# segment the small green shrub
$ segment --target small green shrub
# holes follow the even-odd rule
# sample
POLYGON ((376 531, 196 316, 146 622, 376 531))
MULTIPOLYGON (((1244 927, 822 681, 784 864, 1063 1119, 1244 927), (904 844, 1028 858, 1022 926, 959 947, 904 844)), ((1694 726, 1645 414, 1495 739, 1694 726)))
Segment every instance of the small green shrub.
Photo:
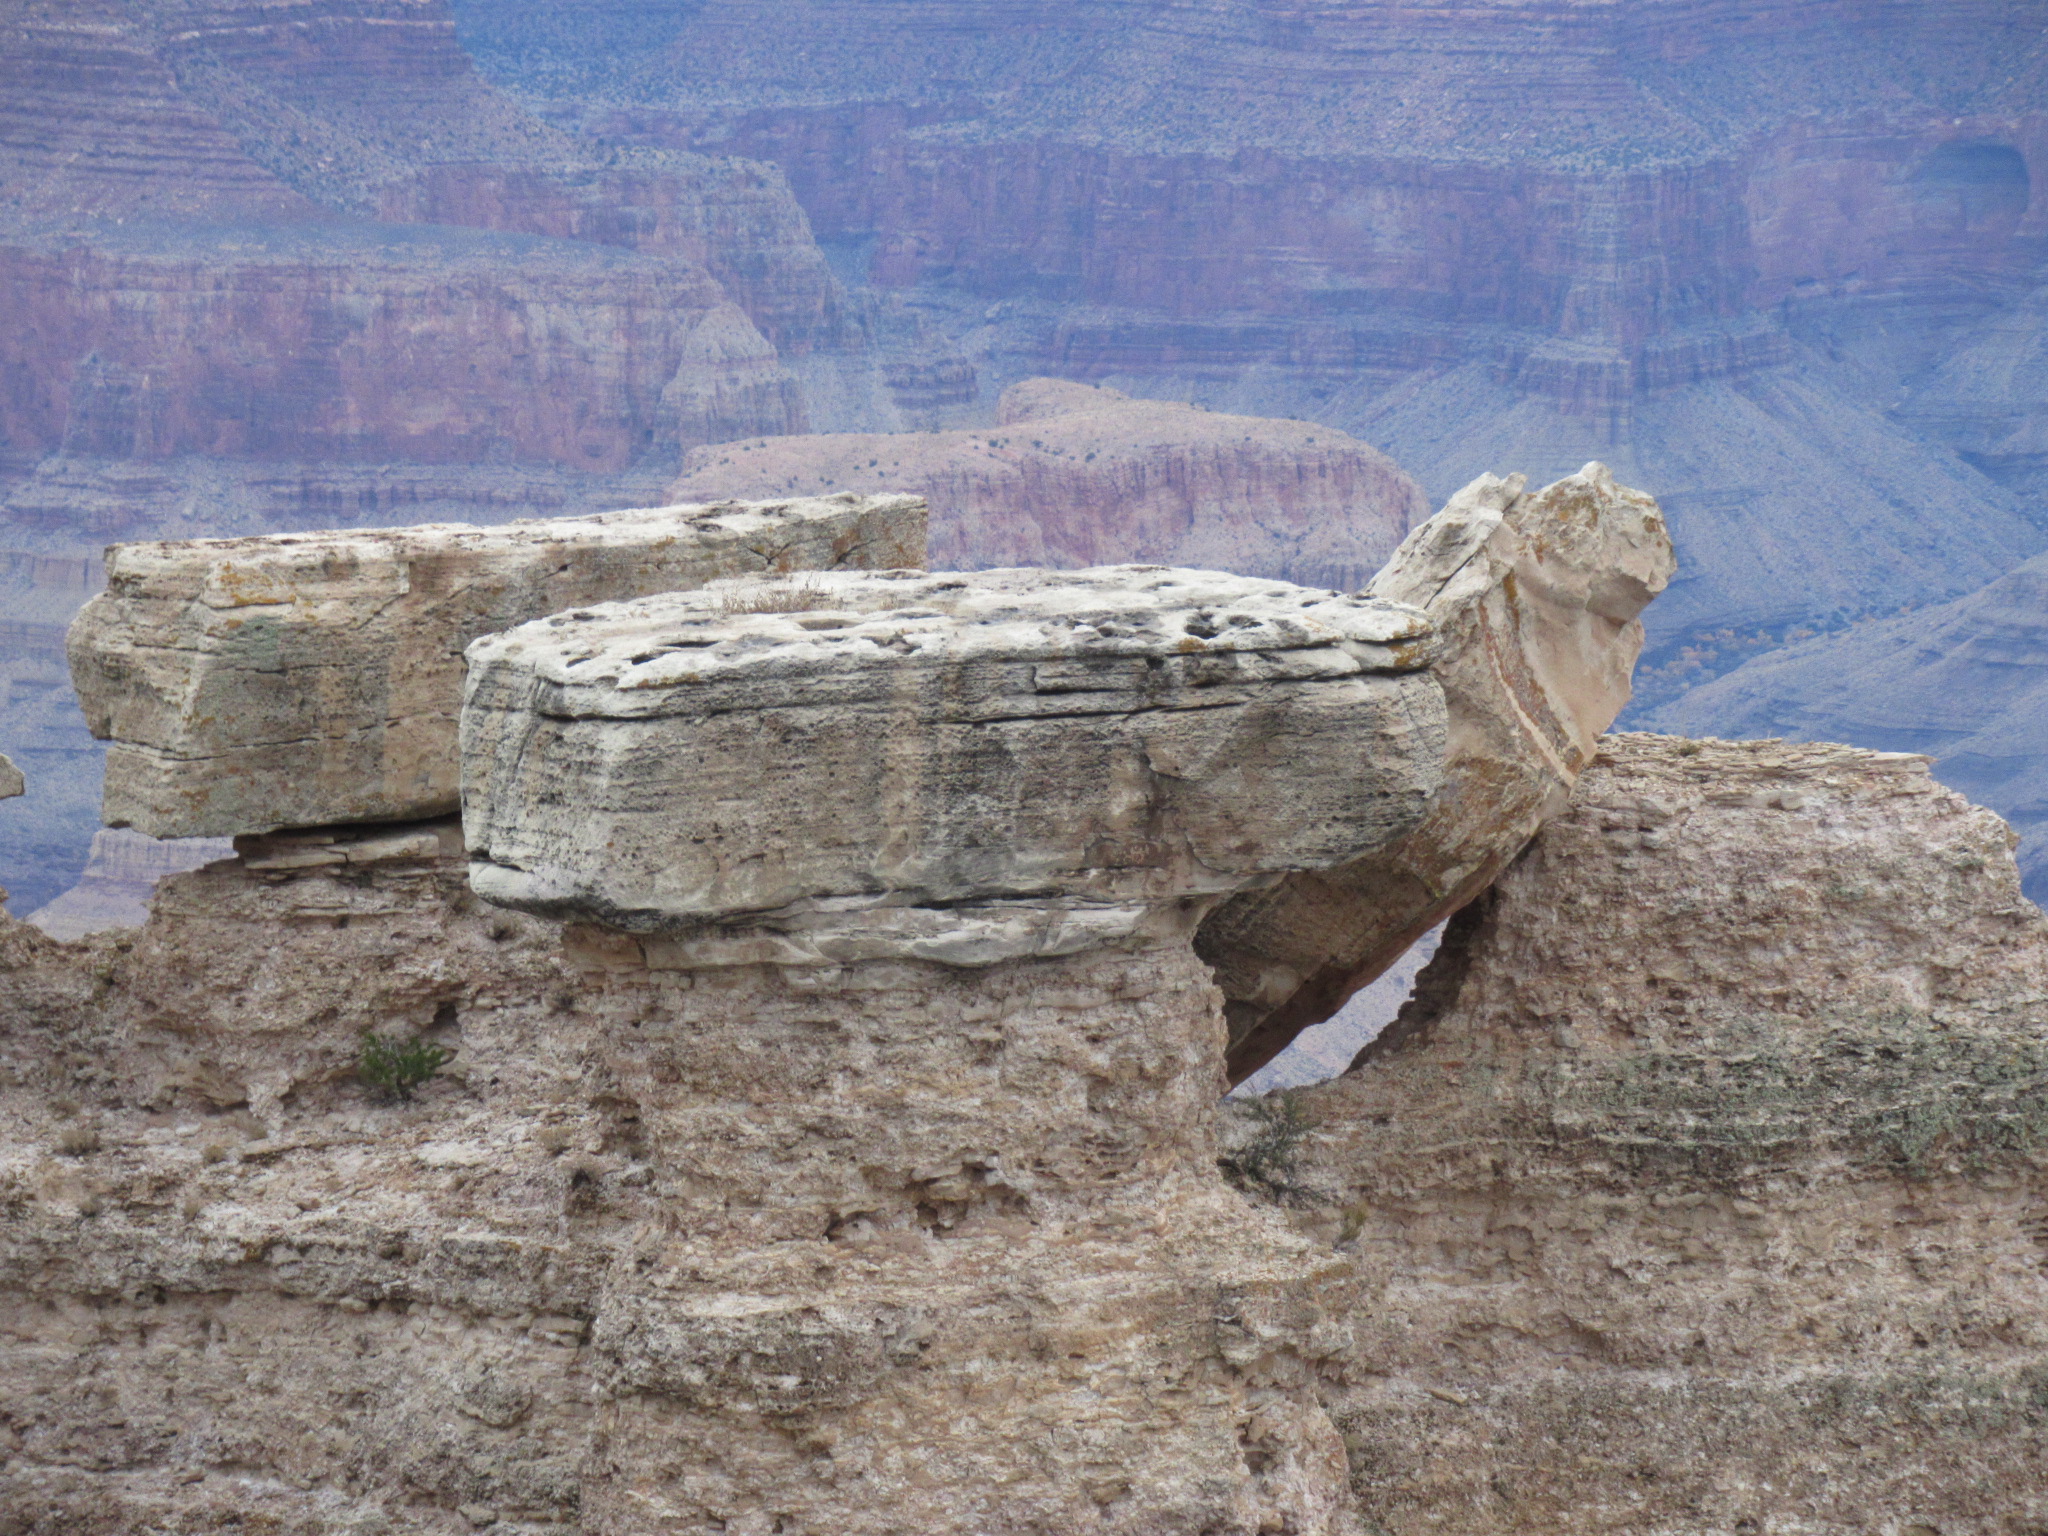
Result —
POLYGON ((402 1041, 381 1039, 367 1030, 363 1033, 358 1068, 359 1079, 367 1086, 404 1102, 410 1101, 416 1089, 429 1080, 454 1058, 455 1052, 418 1036, 402 1041))
POLYGON ((1293 1090, 1284 1090, 1244 1101, 1243 1113, 1255 1126, 1245 1143, 1217 1159, 1226 1178, 1241 1190, 1264 1194, 1276 1200, 1313 1200, 1313 1193, 1295 1181, 1296 1156, 1314 1124, 1293 1090))

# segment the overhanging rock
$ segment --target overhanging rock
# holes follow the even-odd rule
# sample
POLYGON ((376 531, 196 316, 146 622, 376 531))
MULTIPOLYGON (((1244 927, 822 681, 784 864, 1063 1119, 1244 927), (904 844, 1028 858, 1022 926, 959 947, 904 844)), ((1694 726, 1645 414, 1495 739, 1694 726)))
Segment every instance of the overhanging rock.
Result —
POLYGON ((580 605, 698 586, 715 578, 840 567, 893 568, 923 564, 926 508, 916 497, 849 495, 780 502, 667 507, 484 528, 461 524, 116 546, 107 553, 108 588, 75 619, 68 638, 72 676, 94 736, 110 739, 103 819, 159 837, 227 836, 342 823, 417 820, 452 813, 458 802, 457 725, 463 686, 463 648, 479 636, 580 605))
POLYGON ((1605 465, 1595 463, 1537 493, 1524 494, 1525 477, 1482 476, 1414 532, 1368 588, 1368 596, 1419 606, 1435 628, 1451 728, 1444 784, 1419 823, 1403 837, 1339 867, 1304 871, 1233 898, 1204 919, 1196 943, 1224 990, 1231 1035, 1230 1076, 1240 1082, 1385 970, 1423 934, 1487 887, 1547 819, 1563 808, 1598 739, 1626 704, 1643 637, 1639 614, 1669 581, 1676 567, 1667 526, 1651 497, 1616 484, 1605 465))
POLYGON ((1445 719, 1426 619, 1411 606, 1202 571, 1119 566, 1083 572, 1016 570, 954 575, 833 573, 750 589, 729 584, 555 616, 475 643, 463 720, 464 812, 475 890, 494 903, 656 935, 649 957, 678 966, 919 958, 972 966, 1185 933, 1217 897, 1294 871, 1353 861, 1412 829, 1441 780, 1445 719))

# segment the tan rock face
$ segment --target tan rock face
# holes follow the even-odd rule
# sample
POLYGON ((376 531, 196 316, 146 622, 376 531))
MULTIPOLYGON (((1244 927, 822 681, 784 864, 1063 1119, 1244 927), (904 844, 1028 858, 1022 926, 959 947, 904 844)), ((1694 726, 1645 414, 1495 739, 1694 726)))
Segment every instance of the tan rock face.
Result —
POLYGON ((1702 742, 1626 734, 1608 738, 1572 802, 1491 892, 1457 919, 1402 1018, 1356 1070, 1296 1100, 1315 1126, 1291 1173, 1319 1212, 1302 1218, 1355 1254, 1364 1279, 1350 1381, 1327 1401, 1345 1434, 1362 1515, 1389 1534, 1879 1528, 2000 1536, 2048 1518, 2041 1467, 2048 1452, 2048 1282, 2040 1226, 2048 1143, 2038 1088, 2048 1064, 2048 920, 2021 896, 2007 828, 1929 779, 1926 760, 1820 745, 1702 742))
POLYGON ((1444 724, 1427 623, 1415 608, 1206 572, 1128 566, 1080 573, 834 574, 706 589, 560 615, 476 643, 463 719, 464 813, 479 894, 526 910, 669 934, 673 965, 856 960, 902 955, 974 964, 1185 931, 1215 896, 1294 870, 1348 861, 1407 832, 1438 785, 1444 724))
POLYGON ((462 689, 462 648, 477 636, 578 604, 696 585, 719 576, 850 565, 885 567, 921 564, 925 509, 914 498, 844 498, 777 503, 663 508, 482 529, 462 526, 116 546, 108 555, 108 590, 88 603, 70 629, 71 672, 94 735, 109 739, 104 819, 160 837, 228 836, 296 826, 418 818, 452 812, 457 798, 456 720, 462 689))
POLYGON ((1230 901, 1204 921, 1197 945, 1230 1000, 1232 1080, 1241 1080, 1269 1060, 1303 1029, 1328 1017, 1426 932, 1486 888, 1548 816, 1561 809, 1598 738, 1624 706, 1643 636, 1639 615, 1669 580, 1675 568, 1668 531, 1654 500, 1614 483, 1604 465, 1596 464, 1539 492, 1524 494, 1522 477, 1481 477, 1412 535, 1368 589, 1369 595, 1422 608, 1437 629, 1450 730, 1444 785, 1420 823, 1402 839, 1346 866, 1301 874, 1230 901))
POLYGON ((145 929, 64 946, 0 919, 0 1399, 12 1439, 0 1480, 0 1517, 107 1535, 263 1521, 283 1533, 459 1531, 490 1517, 516 1528, 658 1533, 758 1526, 860 1532, 1343 1531, 1343 1451, 1314 1391, 1346 1346, 1319 1299, 1346 1265, 1218 1180, 1212 1117, 1223 1038, 1214 990, 1183 942, 967 969, 924 962, 667 970, 654 943, 483 907, 469 894, 456 826, 246 840, 240 859, 168 881, 145 929), (459 1052, 408 1108, 378 1100, 353 1080, 362 1030, 427 1036, 459 1052))

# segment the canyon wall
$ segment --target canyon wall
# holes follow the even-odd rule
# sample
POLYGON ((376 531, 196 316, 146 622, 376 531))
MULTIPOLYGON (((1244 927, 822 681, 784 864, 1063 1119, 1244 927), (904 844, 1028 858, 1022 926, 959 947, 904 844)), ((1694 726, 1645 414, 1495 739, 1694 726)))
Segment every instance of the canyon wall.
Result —
POLYGON ((1281 6, 1255 3, 964 8, 947 0, 786 8, 729 0, 684 15, 587 5, 591 42, 526 6, 463 5, 463 37, 489 68, 548 112, 618 143, 735 151, 777 163, 844 268, 929 307, 996 383, 1044 372, 1243 412, 1313 418, 1385 448, 1437 498, 1507 462, 1548 480, 1596 457, 1667 504, 1688 572, 1652 622, 1653 666, 1708 637, 1722 669, 1796 625, 1960 595, 2041 549, 2043 506, 1910 413, 1891 416, 1911 381, 2040 280, 2048 219, 2041 203, 2048 60, 2029 5, 1978 0, 1934 25, 1910 6, 1703 3, 1281 6))
MULTIPOLYGON (((1343 1078, 1297 1093, 1290 1110, 1296 1154, 1264 1186, 1360 1267, 1355 1349, 1329 1410, 1344 1433, 1361 1514, 1385 1532, 1926 1529, 1952 1536, 2007 1536, 2048 1519, 2040 1468, 2048 1426, 2041 1197, 2048 1156, 2040 1108, 2048 923, 2021 894, 2004 824, 1929 779, 1924 759, 1831 746, 1610 736, 1573 800, 1494 890, 1454 920, 1400 1017, 1343 1078)), ((1275 1118, 1239 1108, 1224 1154, 1244 1159, 1275 1118)))
POLYGON ((701 495, 810 495, 901 488, 926 497, 933 509, 930 561, 934 568, 968 570, 1008 566, 1072 567, 1131 562, 1201 567, 1346 590, 1360 589, 1428 510, 1419 487, 1375 449, 1340 432, 1303 423, 1249 418, 1130 398, 1118 392, 1041 378, 1010 386, 998 403, 994 428, 922 434, 819 434, 735 442, 692 451, 669 494, 682 500, 701 495))

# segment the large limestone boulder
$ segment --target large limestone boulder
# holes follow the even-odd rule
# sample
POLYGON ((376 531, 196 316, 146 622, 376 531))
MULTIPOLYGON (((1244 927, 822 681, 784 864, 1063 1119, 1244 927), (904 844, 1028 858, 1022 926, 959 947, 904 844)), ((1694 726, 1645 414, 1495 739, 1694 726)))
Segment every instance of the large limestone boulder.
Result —
POLYGON ((731 584, 558 615, 475 643, 463 721, 464 813, 476 891, 499 904, 667 936, 676 965, 912 956, 975 965, 1187 930, 1214 897, 1294 871, 1350 862, 1410 831, 1441 782, 1445 721, 1427 620, 1413 606, 1213 573, 1152 566, 1069 573, 1015 570, 959 575, 833 573, 776 583, 731 584))
POLYGON ((451 813, 457 802, 456 726, 463 684, 463 648, 476 637, 583 604, 689 587, 748 572, 922 565, 926 509, 917 498, 836 496, 796 501, 668 507, 484 528, 465 525, 120 545, 107 552, 108 588, 75 619, 68 640, 73 677, 93 735, 110 740, 103 819, 159 837, 228 836, 338 823, 410 820, 451 813))
POLYGON ((1437 675, 1449 704, 1450 734, 1443 789, 1406 836, 1340 867, 1304 871, 1273 886, 1239 895, 1205 920, 1197 943, 1229 999, 1231 1075, 1240 1082, 1392 964, 1414 941, 1489 885, 1547 818, 1561 810, 1598 740, 1626 703, 1643 636, 1639 615, 1676 570, 1668 528, 1651 497, 1616 484, 1605 465, 1595 463, 1535 494, 1524 494, 1525 477, 1482 476, 1409 537, 1368 589, 1370 597, 1420 607, 1438 633, 1437 675))

